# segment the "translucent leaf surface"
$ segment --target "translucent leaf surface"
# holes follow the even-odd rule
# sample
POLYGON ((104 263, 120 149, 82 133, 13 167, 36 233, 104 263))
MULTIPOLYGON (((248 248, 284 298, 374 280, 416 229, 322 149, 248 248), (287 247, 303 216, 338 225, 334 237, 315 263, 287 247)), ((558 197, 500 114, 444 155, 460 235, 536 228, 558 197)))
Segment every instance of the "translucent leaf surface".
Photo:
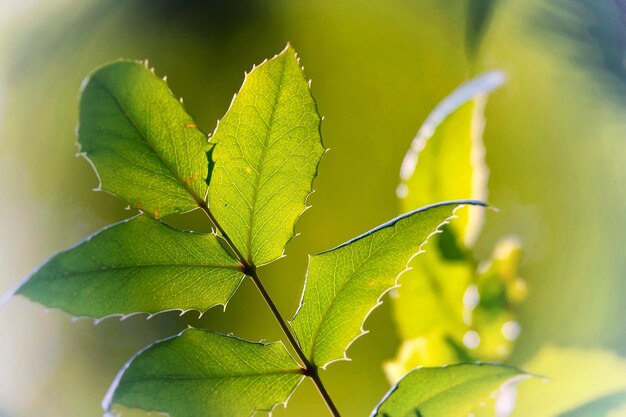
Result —
MULTIPOLYGON (((487 196, 487 186, 488 172, 484 159, 484 150, 482 139, 484 124, 483 110, 487 94, 502 84, 505 76, 499 72, 491 72, 482 75, 462 85, 438 104, 421 127, 403 161, 400 174, 401 180, 397 190, 403 212, 441 201, 463 198, 485 200, 487 196)), ((471 245, 476 238, 482 224, 483 210, 468 207, 469 214, 458 213, 459 218, 451 227, 459 239, 459 244, 471 245)))
POLYGON ((517 239, 505 238, 496 245, 492 257, 477 268, 474 262, 465 260, 453 262, 444 260, 437 250, 432 250, 434 241, 425 246, 426 252, 411 263, 412 269, 402 276, 399 282, 401 286, 392 294, 394 318, 403 341, 396 358, 384 364, 389 381, 396 382, 408 371, 418 366, 437 366, 466 361, 492 361, 501 362, 507 358, 521 330, 516 318, 515 309, 526 296, 526 285, 518 275, 518 267, 521 257, 521 250, 517 239))
POLYGON ((249 416, 258 411, 270 411, 279 403, 284 403, 302 380, 304 375, 281 343, 268 344, 254 343, 202 330, 190 329, 178 336, 155 343, 137 354, 122 370, 109 390, 103 402, 103 408, 109 412, 114 404, 168 413, 171 417, 218 417, 249 416))
POLYGON ((317 365, 322 366, 345 357, 345 351, 352 341, 363 333, 362 325, 368 315, 380 302, 381 295, 396 285, 396 278, 405 270, 410 259, 420 251, 420 247, 436 229, 449 219, 459 202, 431 206, 403 215, 333 249, 311 257, 309 263, 306 283, 300 308, 293 320, 292 324, 303 350, 317 365))
POLYGON ((211 142, 217 144, 212 155, 215 163, 212 173, 209 194, 209 203, 211 210, 226 232, 250 264, 261 265, 281 257, 286 244, 294 235, 295 222, 305 208, 305 200, 312 190, 312 181, 317 171, 318 164, 324 151, 320 135, 320 119, 316 107, 294 51, 291 47, 287 47, 282 53, 256 67, 249 73, 225 116, 219 123, 211 142))
POLYGON ((375 417, 464 417, 481 402, 486 400, 506 382, 523 374, 520 370, 510 367, 497 365, 479 364, 462 364, 439 368, 421 368, 413 370, 395 385, 376 408, 370 416, 375 417))
POLYGON ((208 172, 207 153, 209 146, 206 136, 198 130, 192 118, 186 113, 178 99, 173 96, 166 83, 141 63, 129 61, 119 61, 100 68, 87 79, 81 96, 78 138, 82 151, 93 164, 101 181, 101 188, 124 199, 129 205, 157 218, 194 209, 205 199, 207 187, 205 180, 208 172))
MULTIPOLYGON (((449 225, 425 247, 427 253, 411 262, 412 269, 402 276, 399 288, 392 293, 394 317, 403 340, 396 359, 385 364, 385 370, 390 381, 395 382, 415 366, 437 366, 464 361, 503 361, 510 353, 513 342, 519 334, 519 327, 513 310, 525 295, 524 282, 516 275, 521 253, 520 243, 512 237, 498 242, 492 258, 478 265, 472 252, 475 241, 481 232, 484 212, 475 206, 457 211, 458 219, 449 225)), ((504 82, 504 74, 497 72, 491 72, 479 76, 462 85, 442 101, 429 116, 413 141, 402 164, 397 192, 403 210, 413 209, 429 202, 460 197, 483 199, 487 197, 488 172, 482 138, 485 123, 483 113, 487 95, 504 82)))
POLYGON ((131 219, 104 229, 73 248, 54 256, 36 272, 18 289, 18 293, 50 307, 60 308, 76 316, 101 317, 111 315, 125 315, 138 312, 154 313, 172 309, 204 311, 217 304, 225 304, 238 287, 243 277, 240 265, 222 248, 215 235, 180 231, 140 214, 131 219))

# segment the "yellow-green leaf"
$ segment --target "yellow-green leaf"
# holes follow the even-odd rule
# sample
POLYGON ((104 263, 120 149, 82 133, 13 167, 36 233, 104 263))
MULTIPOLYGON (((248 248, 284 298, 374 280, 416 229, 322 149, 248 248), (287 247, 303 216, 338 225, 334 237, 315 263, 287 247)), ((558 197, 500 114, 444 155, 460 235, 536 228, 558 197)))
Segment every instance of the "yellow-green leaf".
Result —
MULTIPOLYGON (((499 86, 504 82, 504 75, 499 72, 491 72, 482 75, 462 85, 440 102, 428 117, 413 140, 410 148, 403 161, 400 174, 401 180, 397 190, 403 212, 441 201, 464 198, 486 200, 488 172, 485 164, 482 137, 484 122, 483 111, 487 94, 499 86)), ((474 242, 481 227, 483 211, 477 208, 467 207, 468 214, 458 211, 459 219, 451 226, 462 245, 469 246, 474 242)))
POLYGON ((461 364, 447 367, 435 368, 418 368, 409 373, 392 388, 372 413, 370 417, 467 417, 469 412, 492 395, 506 382, 524 374, 520 370, 508 366, 484 364, 461 364))
POLYGON ((249 264, 258 266, 272 261, 282 256, 285 246, 293 236, 296 221, 306 206, 306 199, 312 190, 312 182, 317 172, 317 166, 324 152, 320 134, 320 119, 307 82, 304 77, 294 50, 289 45, 282 53, 256 67, 249 73, 225 116, 220 122, 211 140, 216 146, 213 152, 214 164, 209 191, 209 205, 216 218, 249 264))
POLYGON ((293 327, 303 350, 314 363, 322 367, 333 361, 344 359, 346 349, 358 337, 364 333, 362 326, 369 313, 379 304, 382 295, 396 285, 397 278, 407 267, 408 262, 419 252, 422 245, 439 227, 451 217, 455 208, 464 203, 482 204, 478 202, 462 201, 434 205, 405 214, 335 248, 311 257, 309 263, 306 282, 301 305, 292 322, 293 327))

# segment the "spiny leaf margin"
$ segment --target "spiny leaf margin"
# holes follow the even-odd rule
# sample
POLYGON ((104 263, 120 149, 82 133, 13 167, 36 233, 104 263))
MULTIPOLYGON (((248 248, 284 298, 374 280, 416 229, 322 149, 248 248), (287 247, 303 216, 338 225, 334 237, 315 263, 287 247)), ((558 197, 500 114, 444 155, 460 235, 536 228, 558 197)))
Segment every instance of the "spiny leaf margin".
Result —
POLYGON ((207 193, 206 179, 208 172, 206 154, 210 147, 207 136, 198 129, 192 117, 187 114, 181 102, 173 94, 163 79, 157 77, 153 69, 149 69, 146 61, 119 60, 100 67, 85 79, 81 88, 79 123, 76 130, 79 152, 91 165, 101 183, 95 191, 106 191, 122 199, 132 207, 142 211, 155 218, 159 218, 192 210, 203 204, 207 193))
MULTIPOLYGON (((11 291, 5 295, 6 300, 15 295, 23 295, 52 309, 60 309, 73 315, 73 320, 84 319, 92 319, 96 324, 106 319, 116 317, 122 320, 135 315, 147 315, 147 320, 164 312, 178 311, 182 315, 189 311, 197 311, 201 316, 213 307, 220 305, 225 309, 229 299, 236 291, 244 277, 241 267, 222 247, 218 241, 219 237, 211 233, 201 233, 176 229, 164 223, 140 214, 101 229, 72 247, 51 257, 24 279, 11 291), (171 306, 146 310, 140 307, 129 308, 124 312, 111 311, 97 313, 84 310, 79 311, 71 307, 72 301, 63 302, 64 295, 54 303, 44 300, 50 297, 50 291, 44 289, 51 278, 46 276, 47 269, 51 269, 51 273, 62 274, 64 267, 66 272, 70 269, 70 273, 79 275, 98 274, 104 272, 102 263, 97 267, 98 262, 109 263, 119 261, 119 257, 112 256, 112 249, 117 250, 125 256, 124 239, 145 238, 151 234, 151 239, 146 239, 156 246, 152 249, 162 251, 164 260, 171 255, 164 249, 169 244, 168 252, 181 249, 176 239, 181 239, 193 247, 198 247, 196 255, 217 257, 224 261, 229 260, 230 264, 223 267, 231 270, 232 285, 225 291, 211 295, 216 301, 203 305, 171 306), (71 266, 63 265, 68 258, 71 262, 73 257, 78 257, 77 261, 94 263, 89 270, 71 271, 71 266), (31 288, 35 277, 44 290, 35 291, 37 287, 31 288), (97 258, 104 247, 107 249, 101 258, 97 258), (89 255, 90 250, 96 250, 97 255, 89 255)), ((154 263, 148 267, 186 268, 202 268, 198 273, 205 275, 210 269, 198 259, 198 264, 184 264, 177 261, 168 261, 167 265, 154 263)), ((146 271, 150 268, 139 265, 128 265, 127 268, 146 271)), ((66 294, 72 300, 76 300, 77 295, 66 294)), ((205 276, 202 282, 212 277, 205 276)), ((128 258, 136 259, 128 253, 128 258)), ((195 302, 203 302, 198 298, 195 302)), ((115 265, 112 269, 120 268, 115 265)), ((63 289, 69 292, 70 288, 63 289)))
MULTIPOLYGON (((382 303, 381 299, 388 292, 398 285, 398 278, 405 272, 410 269, 410 264, 413 258, 423 251, 423 247, 432 236, 439 233, 442 227, 455 217, 454 212, 459 208, 466 204, 486 206, 486 203, 474 200, 460 200, 436 204, 418 209, 395 218, 369 231, 334 248, 323 252, 317 255, 309 257, 309 265, 299 307, 290 323, 294 330, 299 343, 306 355, 312 360, 315 365, 324 369, 330 364, 340 360, 349 360, 346 352, 355 340, 367 333, 362 327, 370 313, 382 303), (332 294, 323 314, 318 307, 318 314, 311 315, 308 298, 311 291, 315 292, 318 302, 321 293, 319 289, 314 289, 311 285, 311 273, 316 257, 331 253, 348 247, 352 244, 390 227, 395 227, 397 223, 421 213, 426 213, 430 210, 438 210, 450 208, 449 214, 445 214, 424 238, 417 243, 417 247, 406 260, 402 261, 402 269, 395 274, 392 285, 386 286, 377 297, 373 306, 369 308, 362 320, 359 318, 359 330, 355 336, 350 336, 342 348, 336 349, 337 341, 330 342, 323 339, 326 344, 331 344, 334 350, 341 350, 341 355, 337 353, 325 353, 320 360, 320 353, 317 348, 320 344, 319 334, 326 323, 326 318, 329 310, 333 308, 346 285, 355 277, 353 276, 343 282, 339 292, 332 294), (307 314, 303 323, 301 318, 303 314, 307 314)), ((319 284, 323 278, 316 278, 315 282, 319 284)), ((335 289, 336 282, 333 281, 333 292, 335 289)), ((362 263, 358 268, 365 268, 362 263)), ((355 270, 347 275, 354 275, 355 270)), ((365 302, 368 306, 370 302, 365 302)))
POLYGON ((295 227, 297 221, 304 211, 310 207, 305 202, 313 191, 312 182, 317 175, 321 158, 327 150, 322 144, 321 133, 321 121, 315 100, 310 92, 310 82, 306 82, 295 50, 288 44, 282 52, 256 66, 246 75, 240 91, 235 95, 225 116, 219 122, 209 142, 216 145, 212 154, 214 163, 209 190, 209 207, 249 265, 262 266, 284 256, 285 247, 296 234, 295 227), (276 86, 269 109, 258 109, 265 104, 259 98, 266 98, 269 83, 276 86), (261 159, 251 153, 257 144, 253 139, 260 134, 264 142, 259 152, 261 159), (293 116, 298 122, 285 125, 276 121, 293 116), (267 176, 263 172, 268 164, 276 165, 271 175, 267 176), (255 174, 255 184, 247 184, 246 177, 255 174), (267 161, 267 152, 273 153, 277 162, 267 161), (295 179, 303 168, 307 170, 301 177, 298 184, 295 179), (265 194, 265 201, 258 205, 259 193, 265 194), (286 210, 286 200, 291 207, 287 214, 275 215, 286 210), (281 149, 269 150, 279 142, 284 145, 281 149), (245 116, 254 120, 247 124, 240 121, 245 116), (281 150, 289 153, 287 159, 281 160, 281 150), (260 226, 262 210, 268 219, 260 226), (273 182, 273 190, 267 188, 266 182, 273 182), (278 81, 272 78, 277 70, 279 77, 278 81), (294 148, 293 138, 301 141, 294 148), (296 129, 305 136, 297 138, 296 129), (270 117, 270 123, 264 120, 263 115, 270 117), (279 174, 279 181, 272 181, 279 174), (275 128, 281 134, 276 137, 275 128), (281 119, 274 118, 278 112, 281 119), (246 212, 240 214, 241 206, 246 212), (295 171, 290 165, 298 166, 295 171), (253 122, 259 122, 261 129, 253 122))
MULTIPOLYGON (((294 360, 281 342, 266 343, 260 342, 252 342, 229 334, 227 335, 203 329, 189 327, 176 335, 159 340, 143 348, 130 358, 118 373, 115 378, 102 401, 102 407, 105 412, 105 417, 113 417, 112 410, 115 404, 138 408, 148 411, 157 411, 173 417, 180 417, 181 413, 174 415, 156 407, 137 404, 128 404, 115 399, 120 387, 124 387, 125 377, 134 370, 133 366, 139 361, 145 360, 144 355, 158 349, 168 349, 168 344, 172 345, 183 344, 187 342, 186 338, 195 337, 205 338, 192 358, 187 358, 196 362, 200 358, 196 355, 204 353, 210 355, 208 349, 213 348, 219 344, 211 343, 209 339, 215 338, 216 341, 233 344, 224 354, 237 357, 237 363, 248 365, 247 362, 239 360, 240 353, 235 353, 238 347, 242 346, 246 349, 256 349, 269 348, 283 355, 283 359, 288 362, 292 368, 282 370, 276 370, 275 374, 293 374, 294 378, 291 388, 284 396, 284 400, 274 402, 270 407, 252 409, 250 416, 259 411, 266 411, 271 416, 274 409, 280 405, 286 406, 291 396, 306 377, 303 371, 294 360)), ((224 414, 225 410, 221 409, 203 407, 203 411, 211 414, 204 414, 184 415, 188 417, 230 417, 230 414, 224 414)), ((183 409, 187 410, 193 397, 187 396, 184 398, 185 404, 183 409)), ((224 356, 219 355, 220 365, 223 367, 224 356)), ((257 375, 262 378, 262 374, 255 372, 247 377, 257 375)), ((253 360, 261 360, 260 356, 254 355, 253 360)), ((246 389, 241 392, 243 393, 252 388, 248 385, 246 389)), ((175 364, 179 365, 183 361, 175 360, 175 364)), ((216 377, 222 376, 227 379, 227 374, 221 374, 216 377)), ((166 352, 166 356, 171 356, 172 352, 166 352)), ((247 376, 242 374, 234 376, 245 377, 247 376)), ((154 368, 150 366, 151 372, 154 368)), ((203 397, 205 401, 209 398, 203 397)), ((162 364, 162 360, 157 361, 162 364)), ((206 379, 211 379, 208 375, 206 379)))

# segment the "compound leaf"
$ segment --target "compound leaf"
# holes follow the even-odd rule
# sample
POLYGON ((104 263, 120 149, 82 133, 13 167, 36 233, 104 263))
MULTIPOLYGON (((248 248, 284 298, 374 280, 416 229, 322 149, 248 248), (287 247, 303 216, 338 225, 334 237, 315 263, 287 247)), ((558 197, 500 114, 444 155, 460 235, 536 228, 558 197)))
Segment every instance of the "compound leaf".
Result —
MULTIPOLYGON (((397 190, 403 212, 440 201, 463 198, 483 200, 487 199, 487 188, 488 170, 485 163, 482 136, 484 125, 483 111, 487 94, 504 82, 504 75, 499 72, 490 72, 477 77, 459 87, 437 105, 428 117, 413 140, 410 148, 403 161, 400 174, 401 180, 397 190)), ((468 213, 458 212, 459 219, 452 224, 451 228, 459 238, 461 244, 470 247, 480 231, 483 213, 479 208, 467 207, 468 213)))
POLYGON ((307 82, 304 78, 294 50, 289 45, 283 52, 255 68, 247 75, 239 93, 235 97, 228 111, 219 124, 211 140, 216 146, 213 152, 214 164, 209 191, 209 202, 211 210, 223 228, 246 259, 249 264, 261 265, 281 257, 286 244, 294 235, 295 222, 305 208, 305 201, 312 189, 312 181, 316 174, 318 164, 324 152, 320 135, 320 119, 307 82))
POLYGON ((198 329, 189 329, 178 336, 157 342, 137 354, 120 372, 103 401, 103 408, 109 412, 114 404, 167 413, 174 417, 218 417, 249 416, 258 411, 271 411, 279 402, 284 404, 305 376, 281 343, 267 344, 255 343, 198 329))
POLYGON ((515 368, 501 365, 477 364, 460 364, 446 367, 430 368, 419 368, 412 371, 392 387, 372 413, 370 417, 465 417, 480 403, 486 400, 493 394, 506 382, 516 377, 523 376, 523 372, 515 368))
POLYGON ((102 67, 94 72, 86 81, 81 97, 78 136, 81 152, 93 163, 101 182, 100 187, 126 201, 129 205, 157 218, 194 209, 204 202, 207 190, 206 178, 208 173, 207 152, 209 148, 207 137, 197 129, 193 120, 185 111, 181 103, 173 96, 166 83, 141 63, 130 61, 119 61, 102 67))
POLYGON ((309 263, 306 283, 300 308, 291 322, 303 350, 314 363, 323 367, 333 361, 345 358, 345 351, 352 341, 363 333, 362 325, 371 310, 378 305, 383 294, 396 285, 396 279, 407 267, 408 263, 433 232, 450 218, 459 204, 482 204, 474 201, 461 201, 434 205, 405 214, 335 248, 311 257, 309 263))
POLYGON ((180 231, 142 215, 104 229, 73 248, 54 256, 28 279, 16 292, 50 307, 60 308, 76 316, 102 317, 109 315, 124 315, 139 312, 155 313, 172 309, 204 311, 218 304, 225 304, 238 287, 243 277, 240 265, 223 249, 215 235, 180 231))

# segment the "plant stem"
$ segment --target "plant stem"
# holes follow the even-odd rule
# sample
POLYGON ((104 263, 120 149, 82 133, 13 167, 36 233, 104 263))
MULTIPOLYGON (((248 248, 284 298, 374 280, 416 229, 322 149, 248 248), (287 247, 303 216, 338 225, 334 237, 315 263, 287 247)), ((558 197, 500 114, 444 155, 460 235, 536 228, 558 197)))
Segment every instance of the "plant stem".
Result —
POLYGON ((319 376, 318 367, 310 362, 300 347, 287 323, 282 316, 260 280, 255 268, 253 266, 250 270, 246 270, 246 274, 250 277, 261 294, 269 308, 272 312, 275 318, 304 367, 304 374, 310 377, 314 383, 318 391, 324 400, 329 410, 334 417, 341 417, 331 398, 325 388, 319 376))
POLYGON ((340 417, 340 414, 323 384, 319 374, 318 367, 309 361, 301 348, 287 322, 282 316, 274 302, 262 283, 259 277, 255 266, 247 262, 245 258, 229 237, 213 215, 205 201, 197 201, 200 207, 206 214, 209 218, 211 222, 226 241, 233 251, 243 268, 243 272, 251 279, 260 293, 295 353, 301 362, 303 367, 303 372, 306 376, 310 377, 324 401, 326 405, 333 417, 340 417))

